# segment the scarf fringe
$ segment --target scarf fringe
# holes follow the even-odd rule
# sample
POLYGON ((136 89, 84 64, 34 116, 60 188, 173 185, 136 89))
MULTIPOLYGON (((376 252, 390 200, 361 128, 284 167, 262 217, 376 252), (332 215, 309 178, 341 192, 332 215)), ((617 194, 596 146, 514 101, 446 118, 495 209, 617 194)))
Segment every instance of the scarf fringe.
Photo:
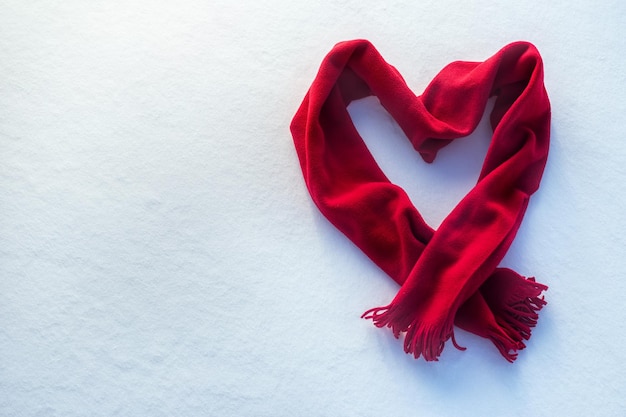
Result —
MULTIPOLYGON (((421 321, 417 313, 392 302, 390 305, 370 309, 363 313, 362 318, 372 320, 375 326, 380 328, 389 327, 397 339, 404 332, 404 351, 417 359, 421 356, 427 361, 437 361, 443 350, 446 342, 451 339, 454 347, 460 350, 467 350, 455 341, 453 327, 454 319, 448 319, 440 324, 427 324, 421 321)), ((536 326, 538 319, 538 313, 547 303, 541 293, 549 288, 545 285, 537 283, 532 276, 520 283, 511 297, 510 302, 503 304, 496 314, 496 322, 498 326, 490 327, 487 336, 497 348, 503 357, 511 363, 515 361, 518 355, 518 351, 526 347, 524 341, 530 338, 532 328, 536 326)))
POLYGON ((502 356, 509 362, 512 363, 516 360, 518 355, 517 351, 521 350, 526 347, 523 342, 514 340, 504 331, 500 328, 491 328, 489 331, 488 337, 497 348, 502 356))
POLYGON ((524 341, 530 339, 532 328, 536 326, 539 318, 538 313, 547 303, 541 293, 549 288, 548 287, 535 281, 534 276, 523 281, 523 285, 519 285, 510 302, 506 303, 496 313, 496 322, 501 328, 497 330, 491 328, 489 332, 489 337, 500 352, 509 362, 513 362, 517 356, 517 351, 526 348, 524 341))
POLYGON ((453 317, 440 324, 426 324, 420 321, 415 312, 408 312, 404 309, 393 303, 387 306, 374 308, 365 312, 361 317, 365 319, 371 319, 378 328, 389 327, 392 331, 395 337, 399 338, 401 333, 405 333, 404 344, 404 351, 408 354, 413 355, 416 359, 421 356, 427 361, 437 361, 443 350, 445 343, 448 339, 452 339, 453 345, 460 350, 466 350, 466 348, 458 345, 454 337, 453 324, 453 317))

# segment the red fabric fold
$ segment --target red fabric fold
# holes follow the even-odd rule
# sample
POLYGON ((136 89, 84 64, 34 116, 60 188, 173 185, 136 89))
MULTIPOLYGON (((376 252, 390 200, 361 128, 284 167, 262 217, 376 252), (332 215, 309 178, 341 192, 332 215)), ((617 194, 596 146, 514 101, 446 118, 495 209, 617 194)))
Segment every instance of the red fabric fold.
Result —
POLYGON ((513 361, 537 322, 537 313, 545 303, 541 294, 547 287, 512 271, 498 266, 514 238, 524 215, 530 197, 538 188, 548 154, 550 130, 550 104, 544 87, 542 60, 536 48, 528 42, 511 43, 484 62, 454 62, 445 67, 419 97, 410 90, 397 70, 386 62, 367 40, 341 42, 326 56, 314 81, 292 121, 291 130, 306 184, 313 200, 323 214, 371 259, 402 287, 388 306, 371 309, 363 315, 379 327, 390 327, 397 338, 404 333, 404 348, 407 353, 437 361, 447 340, 453 336, 453 324, 492 341, 507 360, 513 361), (488 98, 497 96, 490 118, 493 135, 477 184, 458 204, 435 231, 427 224, 401 188, 391 183, 380 169, 355 128, 347 111, 350 101, 376 95, 383 106, 394 118, 425 162, 433 162, 439 150, 455 139, 469 135, 481 120, 488 98))

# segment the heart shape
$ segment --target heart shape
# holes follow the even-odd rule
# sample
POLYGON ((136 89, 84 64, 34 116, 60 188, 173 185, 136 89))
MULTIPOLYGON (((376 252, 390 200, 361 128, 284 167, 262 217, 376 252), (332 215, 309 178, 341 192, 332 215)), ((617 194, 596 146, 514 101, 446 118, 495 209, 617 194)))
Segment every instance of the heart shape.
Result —
POLYGON ((393 279, 401 285, 399 292, 388 306, 371 309, 363 315, 380 327, 390 327, 397 338, 404 333, 404 350, 416 357, 422 356, 427 360, 437 360, 450 337, 455 345, 453 324, 492 341, 507 360, 513 361, 537 322, 537 313, 545 303, 540 293, 548 288, 498 265, 511 243, 520 225, 530 197, 538 188, 548 155, 550 123, 550 105, 543 83, 543 68, 540 55, 534 46, 526 42, 511 43, 483 63, 457 61, 446 66, 431 82, 420 97, 410 90, 397 70, 386 62, 368 41, 356 40, 337 44, 325 58, 315 79, 291 124, 291 130, 306 184, 313 200, 325 216, 393 279), (477 184, 458 204, 435 231, 428 226, 403 190, 390 182, 379 167, 356 130, 346 109, 351 101, 376 95, 426 162, 433 162, 439 149, 472 132, 480 120, 489 97, 497 96, 489 119, 494 132, 477 184))

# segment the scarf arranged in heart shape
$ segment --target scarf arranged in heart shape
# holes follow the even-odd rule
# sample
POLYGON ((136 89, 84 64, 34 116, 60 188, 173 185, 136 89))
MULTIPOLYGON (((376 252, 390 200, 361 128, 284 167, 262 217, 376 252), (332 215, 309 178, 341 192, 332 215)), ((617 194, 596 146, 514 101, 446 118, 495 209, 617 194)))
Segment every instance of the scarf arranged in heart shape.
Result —
POLYGON ((313 200, 323 215, 402 287, 389 305, 369 310, 363 316, 379 327, 390 327, 397 338, 404 333, 404 351, 429 361, 438 359, 448 338, 460 349, 453 336, 453 325, 491 340, 507 360, 513 361, 536 325, 539 311, 545 303, 541 294, 547 287, 506 268, 497 267, 516 235, 531 195, 538 189, 548 154, 550 127, 550 104, 544 87, 542 60, 536 48, 528 42, 511 43, 484 62, 454 62, 445 67, 432 81, 420 97, 414 94, 394 67, 388 64, 367 40, 354 40, 337 44, 325 58, 315 79, 291 123, 291 130, 306 184, 313 200), (374 94, 395 120, 424 160, 432 163, 438 151, 455 139, 469 135, 479 123, 489 98, 496 97, 490 117, 493 135, 477 184, 458 204, 435 231, 427 225, 402 188, 392 184, 378 166, 353 124, 347 109, 348 103, 374 94))

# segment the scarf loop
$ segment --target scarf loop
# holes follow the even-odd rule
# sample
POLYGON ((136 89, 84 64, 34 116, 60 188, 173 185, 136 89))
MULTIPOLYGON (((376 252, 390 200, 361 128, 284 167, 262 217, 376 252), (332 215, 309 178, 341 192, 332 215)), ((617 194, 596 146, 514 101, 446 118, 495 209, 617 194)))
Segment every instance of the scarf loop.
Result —
POLYGON ((364 39, 338 43, 324 59, 317 75, 291 123, 291 131, 306 185, 314 202, 326 218, 342 232, 401 287, 389 305, 368 310, 362 317, 372 320, 377 327, 390 327, 397 339, 404 333, 404 351, 428 361, 439 359, 447 339, 463 351, 454 339, 453 325, 491 340, 505 358, 512 363, 537 322, 538 312, 546 303, 541 293, 548 288, 507 268, 497 267, 516 235, 531 196, 538 188, 548 154, 550 130, 550 105, 544 85, 542 60, 536 48, 526 41, 509 44, 484 62, 453 62, 439 72, 419 97, 411 91, 397 70, 386 62, 372 44, 364 39), (351 101, 374 95, 395 120, 425 162, 433 162, 439 150, 456 139, 469 135, 479 123, 489 98, 496 97, 490 119, 493 135, 477 183, 435 230, 426 223, 402 188, 391 183, 378 166, 353 124, 347 108, 351 101))

